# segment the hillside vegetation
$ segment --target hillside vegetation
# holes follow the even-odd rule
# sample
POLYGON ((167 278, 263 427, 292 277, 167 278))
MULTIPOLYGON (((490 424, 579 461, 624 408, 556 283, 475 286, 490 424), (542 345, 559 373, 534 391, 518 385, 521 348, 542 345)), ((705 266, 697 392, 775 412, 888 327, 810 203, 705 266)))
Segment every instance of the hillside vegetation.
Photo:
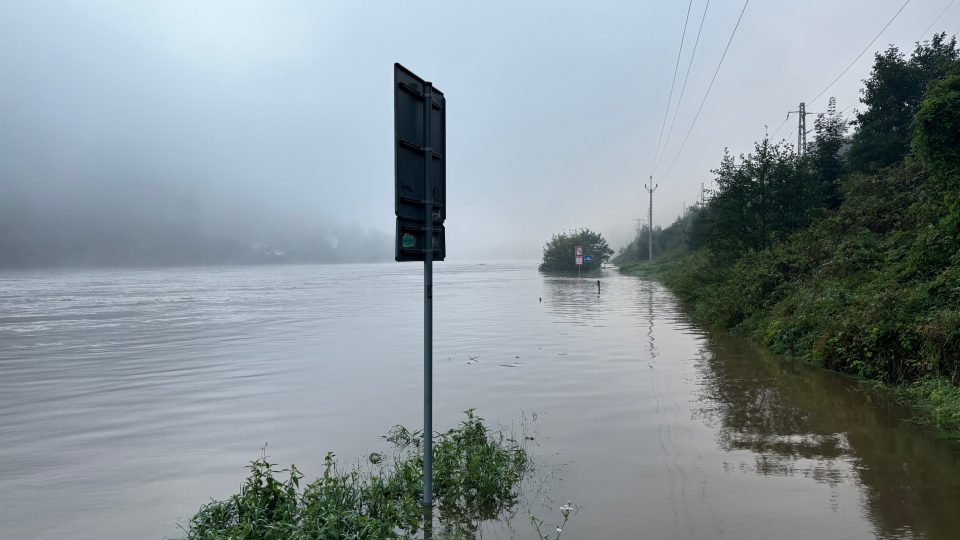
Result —
POLYGON ((931 413, 929 418, 947 433, 960 438, 960 146, 960 61, 956 41, 942 34, 917 46, 908 57, 894 47, 876 55, 872 73, 861 93, 865 109, 848 122, 831 102, 828 113, 817 117, 812 147, 801 157, 792 146, 763 139, 749 154, 735 158, 727 152, 716 172, 716 189, 706 201, 654 236, 660 256, 651 264, 638 261, 648 238, 643 236, 614 259, 625 272, 657 277, 690 304, 694 316, 702 322, 751 337, 774 351, 830 369, 891 385, 931 413))

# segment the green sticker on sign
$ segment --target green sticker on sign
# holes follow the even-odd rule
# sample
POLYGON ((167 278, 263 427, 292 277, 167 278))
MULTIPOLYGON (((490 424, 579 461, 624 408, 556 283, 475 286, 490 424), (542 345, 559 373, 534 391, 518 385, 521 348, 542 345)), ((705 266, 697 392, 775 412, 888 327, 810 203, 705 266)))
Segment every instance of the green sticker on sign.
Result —
POLYGON ((406 249, 413 248, 416 246, 416 238, 414 235, 407 233, 403 233, 401 241, 402 247, 406 249))

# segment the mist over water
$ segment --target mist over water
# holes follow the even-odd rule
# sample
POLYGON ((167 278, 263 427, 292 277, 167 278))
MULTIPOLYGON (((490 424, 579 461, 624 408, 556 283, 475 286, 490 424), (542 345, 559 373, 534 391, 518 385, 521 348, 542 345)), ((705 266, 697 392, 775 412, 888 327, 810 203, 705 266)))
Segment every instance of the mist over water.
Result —
MULTIPOLYGON (((384 447, 380 436, 396 423, 416 428, 422 420, 422 276, 420 265, 304 265, 141 270, 0 272, 0 494, 4 538, 164 538, 180 534, 176 526, 209 500, 234 493, 263 446, 279 465, 294 463, 310 478, 320 475, 327 450, 354 464, 384 447)), ((709 334, 688 321, 673 296, 659 285, 608 272, 597 295, 596 280, 542 275, 530 264, 438 264, 435 273, 435 428, 450 428, 471 407, 490 422, 516 429, 523 418, 531 422, 538 464, 556 472, 545 493, 550 499, 583 505, 565 529, 570 538, 953 538, 957 529, 956 505, 960 503, 960 453, 908 421, 912 414, 884 396, 833 375, 769 357, 736 338, 709 334)), ((534 538, 523 512, 508 527, 488 523, 486 538, 534 538)), ((558 517, 540 505, 532 507, 545 518, 558 517)))
POLYGON ((348 224, 338 222, 326 216, 319 201, 315 210, 304 212, 271 198, 242 197, 201 184, 191 185, 185 182, 141 181, 132 169, 125 174, 117 171, 101 178, 79 183, 65 177, 60 183, 38 178, 34 183, 0 182, 0 268, 20 268, 62 266, 139 266, 255 263, 372 262, 391 260, 393 255, 393 236, 356 223, 348 224))

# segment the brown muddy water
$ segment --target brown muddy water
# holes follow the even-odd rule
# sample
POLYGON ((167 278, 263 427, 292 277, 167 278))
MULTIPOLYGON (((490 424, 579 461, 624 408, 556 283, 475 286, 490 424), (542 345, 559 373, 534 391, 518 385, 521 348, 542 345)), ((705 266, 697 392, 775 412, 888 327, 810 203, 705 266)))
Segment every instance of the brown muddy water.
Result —
MULTIPOLYGON (((689 321, 674 297, 659 285, 607 271, 598 296, 596 280, 543 276, 531 264, 438 264, 435 272, 435 420, 438 430, 453 426, 469 407, 491 422, 514 430, 525 417, 548 481, 527 503, 551 525, 567 498, 581 506, 564 531, 563 539, 657 539, 960 538, 960 452, 909 421, 913 414, 882 394, 840 377, 775 359, 733 337, 707 333, 689 321)), ((0 278, 0 538, 86 539, 168 538, 180 535, 177 526, 212 497, 222 498, 238 490, 248 462, 264 447, 275 463, 295 463, 310 477, 319 474, 327 450, 352 463, 383 447, 380 436, 396 423, 416 427, 421 419, 421 266, 414 264, 386 264, 1 273, 0 278)), ((534 538, 528 519, 520 513, 508 528, 488 527, 486 538, 534 538)))

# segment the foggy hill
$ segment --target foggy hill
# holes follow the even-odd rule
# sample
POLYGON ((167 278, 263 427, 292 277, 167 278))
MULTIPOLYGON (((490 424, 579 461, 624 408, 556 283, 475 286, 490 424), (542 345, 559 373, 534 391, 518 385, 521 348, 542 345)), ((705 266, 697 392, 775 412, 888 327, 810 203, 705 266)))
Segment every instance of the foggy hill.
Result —
POLYGON ((287 208, 274 197, 268 201, 255 198, 227 198, 226 194, 141 182, 92 182, 15 184, 8 181, 0 185, 0 268, 19 268, 57 266, 135 266, 216 264, 373 262, 392 260, 392 235, 353 224, 338 223, 324 218, 319 211, 314 215, 287 208))

